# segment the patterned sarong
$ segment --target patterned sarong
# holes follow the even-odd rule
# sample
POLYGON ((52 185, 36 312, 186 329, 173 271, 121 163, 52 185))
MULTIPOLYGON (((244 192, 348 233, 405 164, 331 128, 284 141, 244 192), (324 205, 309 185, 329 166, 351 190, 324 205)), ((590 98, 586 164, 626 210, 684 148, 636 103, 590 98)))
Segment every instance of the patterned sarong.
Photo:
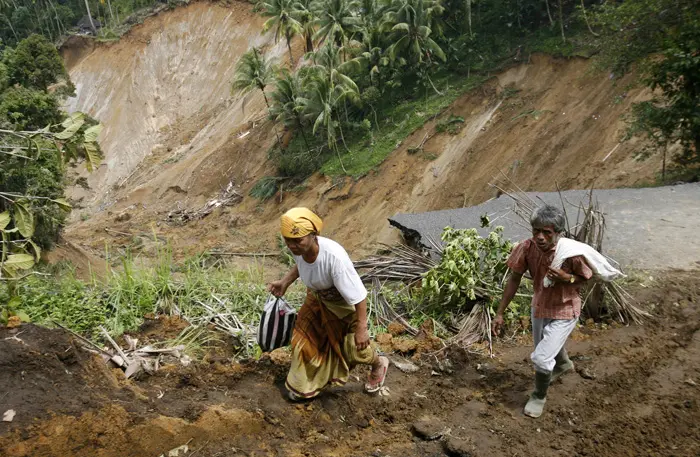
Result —
POLYGON ((371 364, 375 356, 375 351, 370 346, 359 352, 355 345, 354 335, 357 327, 357 316, 354 306, 348 305, 337 292, 332 290, 316 292, 308 289, 305 302, 299 311, 292 338, 292 361, 286 384, 288 390, 303 398, 312 398, 319 394, 322 389, 330 385, 342 385, 346 383, 353 367, 358 364, 371 364))

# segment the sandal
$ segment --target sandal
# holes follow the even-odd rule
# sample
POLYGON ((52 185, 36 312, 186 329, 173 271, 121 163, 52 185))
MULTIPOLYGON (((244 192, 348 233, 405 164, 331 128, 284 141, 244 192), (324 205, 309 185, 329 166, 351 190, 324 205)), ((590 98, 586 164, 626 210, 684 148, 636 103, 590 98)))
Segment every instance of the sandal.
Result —
POLYGON ((372 376, 370 372, 370 379, 365 385, 365 392, 370 393, 374 393, 379 391, 383 386, 385 381, 388 368, 390 363, 388 358, 384 356, 380 356, 380 362, 382 365, 382 369, 380 377, 378 380, 372 380, 372 376))

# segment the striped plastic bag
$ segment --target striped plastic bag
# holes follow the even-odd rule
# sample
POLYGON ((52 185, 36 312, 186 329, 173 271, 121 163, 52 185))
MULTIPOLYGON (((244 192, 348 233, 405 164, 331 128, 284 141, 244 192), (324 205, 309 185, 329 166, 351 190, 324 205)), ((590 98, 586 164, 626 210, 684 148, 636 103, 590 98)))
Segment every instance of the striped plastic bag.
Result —
POLYGON ((293 330, 297 315, 296 310, 291 306, 282 298, 277 298, 271 295, 265 304, 260 323, 258 332, 257 341, 263 352, 268 352, 285 346, 290 343, 293 330))

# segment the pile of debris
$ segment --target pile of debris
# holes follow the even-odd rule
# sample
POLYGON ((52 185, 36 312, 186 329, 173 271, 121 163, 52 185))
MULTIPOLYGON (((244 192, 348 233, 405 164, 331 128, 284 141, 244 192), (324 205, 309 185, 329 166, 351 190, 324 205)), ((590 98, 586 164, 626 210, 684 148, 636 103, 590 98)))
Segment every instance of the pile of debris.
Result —
POLYGON ((242 201, 243 196, 231 180, 223 191, 222 190, 217 198, 208 201, 205 205, 198 209, 194 210, 185 209, 180 207, 180 203, 178 201, 178 209, 169 212, 166 221, 170 223, 181 225, 191 221, 202 219, 212 213, 216 208, 236 205, 242 201))
POLYGON ((188 355, 184 354, 185 346, 181 345, 170 347, 159 348, 149 345, 138 348, 138 339, 125 334, 123 337, 128 346, 125 350, 112 338, 104 327, 99 327, 100 332, 109 346, 102 347, 54 321, 57 326, 69 332, 81 342, 84 349, 101 356, 105 362, 112 363, 123 370, 126 378, 137 378, 144 373, 151 375, 155 373, 163 363, 172 363, 177 362, 185 366, 189 365, 192 360, 188 355))

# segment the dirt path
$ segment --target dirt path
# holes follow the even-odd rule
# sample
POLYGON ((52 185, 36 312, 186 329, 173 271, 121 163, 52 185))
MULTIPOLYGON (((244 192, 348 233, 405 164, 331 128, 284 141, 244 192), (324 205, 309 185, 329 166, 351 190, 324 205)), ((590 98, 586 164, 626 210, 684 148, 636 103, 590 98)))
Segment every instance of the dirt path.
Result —
POLYGON ((154 376, 137 382, 127 382, 77 356, 60 361, 58 357, 72 343, 65 335, 48 339, 45 331, 23 326, 25 344, 9 339, 11 331, 0 329, 0 413, 12 407, 18 411, 13 423, 0 423, 0 455, 11 457, 29 456, 156 457, 188 442, 188 456, 443 456, 448 442, 453 455, 494 456, 696 456, 700 451, 700 328, 700 276, 696 272, 672 272, 631 291, 642 302, 654 306, 657 318, 644 327, 606 328, 587 326, 578 329, 568 347, 580 373, 568 375, 553 385, 544 416, 536 421, 524 417, 521 412, 532 378, 527 337, 498 343, 495 360, 460 351, 447 353, 453 368, 447 369, 444 359, 423 356, 420 371, 408 375, 392 369, 389 381, 390 397, 371 397, 362 393, 358 382, 326 392, 321 398, 304 405, 289 404, 281 394, 287 364, 282 357, 235 365, 223 358, 211 357, 206 364, 188 367, 165 367, 154 376), (445 438, 430 441, 414 436, 413 427, 424 418, 436 431, 450 429, 445 438))

